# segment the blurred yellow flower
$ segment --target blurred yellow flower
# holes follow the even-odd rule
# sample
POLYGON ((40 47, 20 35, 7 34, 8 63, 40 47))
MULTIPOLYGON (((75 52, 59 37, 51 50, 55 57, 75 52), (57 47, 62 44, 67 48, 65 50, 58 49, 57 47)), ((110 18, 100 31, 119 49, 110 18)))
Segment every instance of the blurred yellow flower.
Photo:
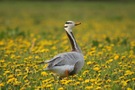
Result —
POLYGON ((4 85, 5 84, 1 82, 0 85, 0 87, 3 87, 4 85))
POLYGON ((65 90, 63 89, 65 88, 62 87, 58 88, 58 90, 65 90))
POLYGON ((101 69, 98 67, 94 67, 93 70, 95 71, 99 71, 101 69))
POLYGON ((129 70, 126 70, 124 76, 125 74, 125 76, 134 74, 135 73, 129 70))
POLYGON ((39 56, 35 56, 35 59, 39 59, 40 57, 39 56))
POLYGON ((3 60, 0 60, 0 63, 4 63, 5 62, 4 58, 3 60))
POLYGON ((7 82, 7 84, 12 83, 14 83, 17 79, 13 77, 14 78, 10 78, 7 82))
POLYGON ((42 77, 43 76, 47 76, 49 74, 45 72, 41 72, 42 77))
POLYGON ((127 86, 127 82, 125 81, 121 81, 121 83, 123 87, 127 86))
POLYGON ((90 81, 91 80, 87 79, 83 82, 85 83, 89 83, 90 81))
POLYGON ((126 90, 132 90, 132 89, 128 87, 126 90))
POLYGON ((87 65, 89 65, 93 64, 90 60, 89 62, 88 60, 87 65))
POLYGON ((88 90, 93 90, 95 88, 92 86, 86 86, 85 89, 88 90))
POLYGON ((119 59, 119 55, 115 55, 114 58, 114 60, 118 60, 119 59))

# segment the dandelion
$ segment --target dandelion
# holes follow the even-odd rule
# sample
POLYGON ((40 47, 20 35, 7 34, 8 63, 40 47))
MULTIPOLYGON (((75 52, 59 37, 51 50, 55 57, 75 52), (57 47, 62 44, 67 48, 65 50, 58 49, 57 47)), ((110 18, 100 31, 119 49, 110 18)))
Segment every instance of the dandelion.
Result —
POLYGON ((45 72, 41 72, 42 77, 43 76, 47 76, 48 74, 45 72))
POLYGON ((4 85, 5 84, 1 82, 0 85, 0 87, 3 87, 4 85))
POLYGON ((0 60, 0 63, 4 63, 5 62, 4 58, 3 60, 0 60))
POLYGON ((13 78, 14 78, 14 75, 12 74, 7 77, 8 79, 13 78))
POLYGON ((132 78, 133 81, 135 81, 135 78, 132 78))
POLYGON ((65 88, 62 87, 58 88, 58 90, 65 90, 63 89, 65 88))
POLYGON ((76 82, 75 85, 79 85, 80 83, 81 82, 76 82))
POLYGON ((105 81, 107 82, 105 83, 110 83, 112 81, 109 79, 105 81))
POLYGON ((42 53, 47 52, 50 50, 48 49, 42 49, 40 52, 42 53))
POLYGON ((39 56, 35 56, 35 59, 40 59, 40 57, 39 56))
POLYGON ((92 86, 86 86, 85 89, 88 90, 93 90, 94 87, 92 86))
POLYGON ((87 65, 89 65, 93 64, 90 60, 89 62, 88 60, 87 65))
POLYGON ((57 49, 56 46, 54 46, 50 49, 56 50, 57 49))
POLYGON ((114 60, 118 60, 119 59, 119 55, 115 55, 114 58, 114 60))
POLYGON ((96 90, 102 90, 102 88, 101 87, 97 87, 96 90))
POLYGON ((14 78, 10 78, 7 82, 7 84, 15 82, 17 79, 13 77, 14 78))
POLYGON ((5 71, 3 75, 5 76, 6 74, 10 74, 12 72, 8 71, 5 71))
POLYGON ((127 86, 127 82, 125 81, 121 81, 121 83, 123 87, 127 86))
POLYGON ((129 70, 126 70, 124 76, 125 74, 125 76, 134 74, 135 73, 129 70))
POLYGON ((94 67, 93 70, 95 71, 99 71, 101 69, 98 67, 94 67))
POLYGON ((87 79, 83 82, 85 83, 89 83, 90 81, 91 80, 87 79))
POLYGON ((126 90, 132 90, 132 89, 128 87, 126 90))
POLYGON ((48 84, 47 86, 46 84, 46 88, 51 88, 52 86, 52 84, 48 84))
POLYGON ((97 79, 90 79, 90 82, 94 83, 96 80, 97 79))
POLYGON ((111 63, 113 60, 114 59, 108 59, 110 60, 106 61, 107 64, 111 63))
POLYGON ((22 82, 16 81, 12 84, 15 86, 19 86, 21 83, 22 82))

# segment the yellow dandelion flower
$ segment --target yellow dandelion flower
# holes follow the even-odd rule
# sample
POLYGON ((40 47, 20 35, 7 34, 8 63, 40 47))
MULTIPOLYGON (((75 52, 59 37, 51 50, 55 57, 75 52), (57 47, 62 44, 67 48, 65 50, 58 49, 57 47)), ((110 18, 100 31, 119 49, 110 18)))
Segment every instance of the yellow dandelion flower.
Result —
POLYGON ((47 52, 49 52, 49 49, 42 49, 40 52, 42 53, 47 52))
POLYGON ((80 83, 81 82, 76 82, 75 85, 79 85, 80 83))
POLYGON ((109 79, 105 81, 108 83, 110 83, 112 81, 109 79))
POLYGON ((135 78, 132 78, 133 81, 135 81, 135 78))
POLYGON ((7 82, 7 84, 12 83, 16 81, 16 78, 10 78, 7 82))
POLYGON ((22 82, 16 81, 12 84, 15 86, 19 86, 21 83, 22 82))
POLYGON ((56 50, 57 49, 56 46, 54 46, 50 49, 56 50))
POLYGON ((1 82, 0 85, 0 87, 3 87, 4 85, 5 84, 1 82))
POLYGON ((29 67, 26 67, 25 69, 28 74, 29 71, 29 67))
POLYGON ((62 87, 58 88, 58 90, 65 90, 63 89, 65 88, 62 87))
POLYGON ((86 73, 89 73, 89 70, 85 70, 83 73, 84 76, 86 73))
POLYGON ((120 82, 121 81, 117 80, 112 82, 116 84, 120 82))
POLYGON ((129 70, 126 70, 124 76, 125 74, 125 76, 134 74, 135 73, 129 70))
POLYGON ((4 73, 4 77, 6 74, 12 73, 9 71, 5 71, 4 73))
POLYGON ((84 60, 87 60, 87 56, 84 56, 84 60))
POLYGON ((0 63, 4 63, 6 61, 4 60, 0 60, 0 63))
POLYGON ((43 76, 47 76, 49 74, 45 72, 41 72, 42 77, 43 76))
POLYGON ((111 86, 110 85, 106 85, 103 87, 107 88, 111 88, 111 86))
POLYGON ((49 65, 46 64, 42 67, 45 68, 49 65))
POLYGON ((95 51, 92 51, 88 52, 89 57, 90 56, 94 56, 92 55, 96 52, 95 51))
POLYGON ((30 81, 28 80, 23 81, 26 83, 27 83, 30 81))
POLYGON ((121 59, 124 60, 122 59, 126 58, 126 56, 122 56, 121 59))
POLYGON ((93 90, 94 87, 92 86, 86 86, 85 89, 88 90, 93 90))
POLYGON ((90 81, 91 80, 87 79, 83 82, 85 83, 89 83, 90 81))
POLYGON ((96 79, 90 79, 90 83, 91 81, 92 83, 96 81, 96 79))
POLYGON ((130 43, 131 47, 134 47, 135 46, 135 42, 133 41, 131 42, 130 43))
POLYGON ((88 60, 87 65, 89 65, 93 64, 90 60, 89 62, 88 60))
POLYGON ((119 55, 115 55, 114 58, 114 60, 118 60, 119 59, 119 55))
POLYGON ((121 83, 123 87, 127 86, 127 82, 125 81, 121 81, 121 83))
POLYGON ((102 88, 101 87, 97 87, 96 90, 102 90, 102 88))
POLYGON ((127 88, 127 90, 133 90, 131 88, 127 88))
POLYGON ((26 79, 28 75, 26 75, 22 78, 25 79, 26 79))
POLYGON ((40 57, 39 56, 35 56, 35 59, 39 59, 40 57))
POLYGON ((4 42, 2 41, 0 41, 0 46, 4 45, 4 42))
POLYGON ((98 67, 94 67, 93 70, 95 71, 99 71, 101 69, 98 67))
POLYGON ((21 90, 26 90, 26 86, 25 88, 24 86, 19 89, 21 90))
POLYGON ((99 56, 103 54, 103 52, 98 52, 98 54, 99 56))
POLYGON ((9 80, 9 78, 13 78, 15 76, 13 75, 9 75, 8 78, 9 80))
POLYGON ((113 60, 114 59, 110 59, 106 61, 107 64, 111 63, 113 60))
POLYGON ((13 59, 16 57, 13 53, 10 57, 13 59))
POLYGON ((52 86, 52 84, 48 84, 47 86, 46 84, 46 88, 51 88, 52 86))

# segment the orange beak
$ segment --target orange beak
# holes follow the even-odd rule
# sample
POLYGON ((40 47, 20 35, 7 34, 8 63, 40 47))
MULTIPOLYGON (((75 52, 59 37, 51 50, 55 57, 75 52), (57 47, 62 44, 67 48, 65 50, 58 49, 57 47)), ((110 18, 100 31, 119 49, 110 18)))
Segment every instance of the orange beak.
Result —
POLYGON ((80 23, 82 22, 79 22, 75 23, 75 26, 82 24, 80 23))

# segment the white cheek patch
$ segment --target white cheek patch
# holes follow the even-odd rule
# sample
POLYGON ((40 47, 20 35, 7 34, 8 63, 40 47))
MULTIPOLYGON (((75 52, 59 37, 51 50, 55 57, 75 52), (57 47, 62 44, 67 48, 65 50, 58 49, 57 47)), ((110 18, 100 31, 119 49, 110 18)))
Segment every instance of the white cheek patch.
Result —
POLYGON ((72 29, 71 29, 67 27, 68 28, 65 28, 66 31, 70 33, 71 31, 72 33, 72 29))

